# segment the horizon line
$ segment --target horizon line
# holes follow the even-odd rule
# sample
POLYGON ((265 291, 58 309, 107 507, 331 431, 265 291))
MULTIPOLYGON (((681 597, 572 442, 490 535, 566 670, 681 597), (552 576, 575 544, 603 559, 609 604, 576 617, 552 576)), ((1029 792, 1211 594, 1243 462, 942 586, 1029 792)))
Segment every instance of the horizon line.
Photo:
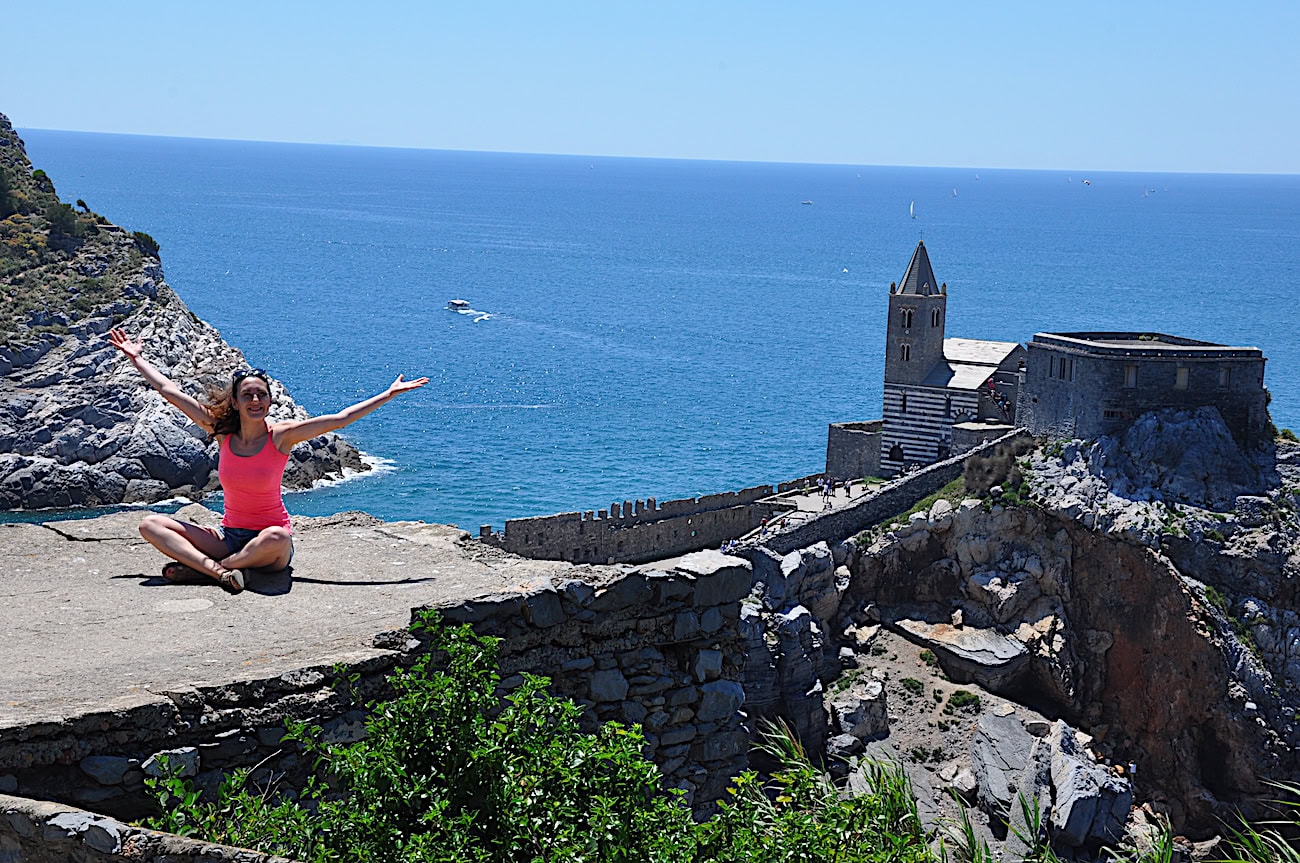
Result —
POLYGON ((832 161, 776 161, 768 159, 712 158, 684 156, 662 156, 510 150, 500 149, 468 149, 404 145, 213 137, 154 134, 131 132, 111 132, 26 126, 14 128, 20 135, 25 131, 144 138, 159 138, 172 140, 259 144, 459 153, 603 159, 623 159, 653 161, 706 162, 765 165, 799 165, 856 168, 904 168, 944 170, 1044 172, 1062 173, 1183 175, 1216 176, 1298 177, 1300 172, 1179 170, 1155 169, 1076 168, 1040 167, 1030 168, 989 165, 936 165, 859 163, 832 161))

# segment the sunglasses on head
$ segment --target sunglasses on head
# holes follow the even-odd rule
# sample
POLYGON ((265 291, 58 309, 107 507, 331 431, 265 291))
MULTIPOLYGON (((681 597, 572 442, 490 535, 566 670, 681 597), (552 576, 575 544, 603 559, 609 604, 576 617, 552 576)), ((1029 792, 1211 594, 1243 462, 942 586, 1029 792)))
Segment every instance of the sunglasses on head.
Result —
POLYGON ((269 381, 269 375, 265 370, 258 368, 246 369, 237 371, 233 374, 232 379, 233 383, 237 385, 245 379, 249 377, 256 377, 265 381, 269 381))

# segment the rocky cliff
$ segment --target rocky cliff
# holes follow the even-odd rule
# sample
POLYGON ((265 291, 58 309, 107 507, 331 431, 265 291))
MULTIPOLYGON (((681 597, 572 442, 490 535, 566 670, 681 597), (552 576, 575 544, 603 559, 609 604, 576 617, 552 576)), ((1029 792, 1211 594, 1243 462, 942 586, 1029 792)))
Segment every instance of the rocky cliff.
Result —
MULTIPOLYGON (((51 179, 32 166, 8 119, 0 115, 0 424, 0 509, 71 507, 155 501, 179 495, 194 497, 215 487, 216 448, 198 428, 151 390, 104 337, 111 327, 120 326, 144 340, 149 361, 197 396, 228 381, 232 371, 247 364, 241 352, 223 341, 218 331, 196 317, 165 282, 156 243, 148 235, 114 226, 80 202, 77 209, 59 201, 51 179)), ((357 450, 333 434, 296 447, 284 480, 288 488, 305 488, 321 478, 342 476, 345 469, 366 470, 357 450)), ((278 383, 274 385, 276 419, 307 416, 278 383)))
POLYGON ((1165 819, 1178 832, 1205 839, 1242 815, 1263 818, 1278 791, 1267 782, 1300 776, 1300 462, 1300 447, 1280 443, 1252 453, 1240 451, 1215 411, 1167 411, 1141 417, 1123 436, 1095 441, 1048 441, 1021 458, 1002 461, 1000 486, 979 481, 989 464, 968 464, 967 490, 842 542, 815 546, 780 557, 753 551, 756 587, 740 622, 746 642, 746 707, 756 715, 785 718, 844 771, 860 771, 863 760, 884 755, 904 762, 922 801, 922 818, 956 817, 949 791, 975 806, 990 842, 1013 841, 1020 795, 1038 803, 1057 848, 1099 847, 1165 819))

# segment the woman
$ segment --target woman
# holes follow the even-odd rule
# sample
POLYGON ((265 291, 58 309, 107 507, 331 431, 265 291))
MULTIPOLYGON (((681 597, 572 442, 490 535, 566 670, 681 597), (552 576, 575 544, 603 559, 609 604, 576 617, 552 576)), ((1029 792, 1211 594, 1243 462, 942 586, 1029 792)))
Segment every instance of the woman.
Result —
POLYGON ((400 374, 385 392, 336 413, 305 420, 268 422, 272 401, 268 374, 258 368, 235 371, 229 391, 219 393, 205 404, 185 393, 142 356, 143 342, 130 340, 119 327, 109 333, 110 342, 127 357, 151 387, 220 442, 218 476, 226 498, 221 528, 206 528, 157 514, 146 515, 139 528, 144 539, 173 561, 164 567, 163 576, 176 582, 198 573, 212 577, 232 593, 245 588, 244 570, 279 571, 287 567, 293 555, 291 523, 281 495, 282 474, 293 446, 356 421, 400 393, 424 386, 428 377, 406 382, 400 374))

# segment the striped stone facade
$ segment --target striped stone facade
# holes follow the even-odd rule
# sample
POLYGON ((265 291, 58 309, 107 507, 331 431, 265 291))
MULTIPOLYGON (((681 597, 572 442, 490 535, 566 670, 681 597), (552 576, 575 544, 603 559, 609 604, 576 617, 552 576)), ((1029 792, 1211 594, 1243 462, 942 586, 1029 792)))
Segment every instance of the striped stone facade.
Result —
POLYGON ((952 448, 952 424, 974 419, 978 416, 980 397, 978 391, 949 389, 886 382, 884 386, 884 423, 882 433, 881 474, 894 477, 909 465, 929 464, 950 456, 952 448))

